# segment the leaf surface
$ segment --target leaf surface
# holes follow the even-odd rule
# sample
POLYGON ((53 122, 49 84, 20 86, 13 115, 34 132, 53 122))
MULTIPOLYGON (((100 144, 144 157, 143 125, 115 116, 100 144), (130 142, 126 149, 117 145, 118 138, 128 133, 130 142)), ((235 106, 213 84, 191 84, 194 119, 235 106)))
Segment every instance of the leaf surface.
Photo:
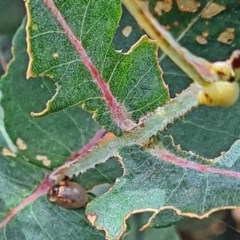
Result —
MULTIPOLYGON (((109 88, 115 102, 125 117, 136 121, 148 111, 157 110, 147 116, 143 125, 120 137, 115 137, 102 142, 78 162, 71 165, 64 174, 71 176, 81 173, 77 181, 81 182, 89 189, 100 183, 106 182, 113 184, 115 177, 119 177, 111 190, 91 202, 87 208, 88 218, 96 227, 105 231, 108 239, 119 239, 124 232, 126 219, 133 213, 146 211, 154 213, 149 222, 156 216, 163 214, 153 225, 166 226, 174 223, 182 216, 191 216, 206 217, 211 211, 239 206, 239 141, 235 141, 238 136, 238 115, 232 111, 238 111, 238 105, 224 110, 205 108, 200 108, 189 114, 186 118, 176 121, 196 106, 196 91, 191 87, 160 109, 155 109, 167 100, 167 93, 159 79, 160 74, 156 59, 156 46, 144 37, 127 56, 115 52, 111 44, 120 16, 120 5, 114 1, 93 1, 72 7, 57 0, 57 8, 67 21, 69 27, 83 44, 84 49, 109 88), (216 153, 208 156, 219 156, 214 159, 204 159, 191 152, 182 151, 171 142, 165 141, 165 134, 174 136, 174 141, 180 135, 182 148, 188 150, 205 149, 202 144, 206 143, 208 153, 212 151, 211 143, 215 142, 214 149, 219 149, 216 153), (181 124, 192 117, 191 126, 198 120, 197 128, 201 129, 197 134, 194 129, 187 135, 181 124), (229 138, 220 148, 216 147, 226 125, 233 130, 226 130, 229 138), (108 159, 113 165, 95 167, 97 163, 105 163, 108 159), (123 167, 123 177, 116 160, 116 156, 123 167), (186 147, 185 143, 196 143, 197 149, 192 146, 186 147), (228 152, 220 154, 222 147, 228 152), (168 132, 162 132, 171 125, 168 132), (81 5, 86 10, 82 12, 81 5), (126 73, 123 79, 122 73, 126 73)), ((97 113, 96 118, 99 123, 115 133, 120 133, 116 115, 112 115, 114 111, 104 98, 101 91, 108 88, 98 88, 95 80, 85 66, 83 61, 59 23, 46 5, 40 1, 30 1, 28 5, 29 22, 28 29, 28 42, 31 46, 32 69, 28 71, 29 75, 38 75, 42 77, 26 81, 25 76, 27 60, 23 26, 15 39, 15 60, 9 69, 8 75, 2 80, 3 102, 6 128, 12 141, 19 147, 17 141, 19 137, 27 146, 26 150, 18 150, 16 158, 3 156, 1 171, 15 180, 14 174, 26 174, 17 167, 22 164, 36 176, 32 186, 26 185, 28 176, 20 177, 17 183, 12 182, 7 189, 7 179, 3 182, 5 190, 0 193, 0 198, 4 214, 31 193, 43 179, 46 172, 45 168, 52 168, 59 165, 88 141, 98 128, 87 113, 82 112, 77 106, 68 108, 73 105, 83 104, 90 112, 97 113), (32 119, 29 115, 31 111, 39 112, 54 94, 54 97, 48 106, 50 111, 64 110, 41 119, 32 119), (46 156, 52 161, 49 167, 44 162, 36 159, 37 155, 46 156), (13 190, 19 188, 19 197, 8 202, 9 196, 13 199, 13 190)), ((42 238, 56 234, 56 239, 61 239, 60 233, 68 221, 64 216, 62 222, 58 224, 59 215, 65 215, 74 222, 69 237, 76 238, 80 231, 89 231, 86 239, 104 238, 102 233, 96 233, 83 219, 83 211, 67 211, 49 204, 45 197, 41 197, 18 215, 4 228, 0 229, 1 237, 18 232, 32 240, 32 232, 27 233, 26 223, 33 224, 33 228, 40 232, 42 238), (54 229, 50 227, 57 221, 54 229), (18 230, 21 225, 24 230, 18 230)), ((167 58, 163 58, 161 63, 169 86, 173 87, 172 96, 181 89, 178 82, 187 78, 172 65, 167 58)), ((217 46, 221 46, 221 51, 215 57, 209 56, 208 59, 218 60, 240 44, 235 41, 230 45, 216 43, 216 39, 212 35, 209 41, 213 44, 208 47, 216 52, 217 46)), ((192 27, 178 31, 183 34, 182 42, 191 45, 195 35, 192 27)), ((239 9, 239 2, 231 1, 224 14, 230 15, 239 9)), ((196 51, 204 55, 204 46, 200 47, 197 43, 196 51)), ((233 20, 228 23, 234 24, 237 36, 239 23, 233 20)), ((190 23, 200 23, 199 17, 195 22, 190 19, 190 23)), ((199 11, 190 16, 197 17, 199 11)), ((183 82, 185 87, 190 82, 183 82)), ((223 26, 216 24, 212 26, 223 26)))
MULTIPOLYGON (((146 150, 138 146, 131 146, 121 148, 118 153, 124 167, 124 173, 123 177, 119 178, 113 188, 109 191, 90 203, 87 208, 87 215, 89 220, 100 229, 106 230, 107 239, 119 239, 121 235, 125 230, 126 226, 123 220, 127 218, 130 212, 140 212, 143 210, 153 212, 153 217, 161 211, 168 209, 176 211, 178 215, 202 218, 208 216, 211 212, 226 208, 231 208, 239 205, 240 199, 239 194, 240 184, 240 180, 239 164, 238 160, 240 156, 238 151, 235 150, 239 148, 239 141, 237 141, 227 153, 211 162, 201 159, 197 159, 192 153, 174 152, 168 152, 164 149, 155 148, 146 150), (110 214, 105 214, 107 210, 110 214)), ((170 215, 166 224, 174 223, 176 216, 170 215)))
POLYGON ((14 44, 17 44, 17 50, 15 56, 16 61, 12 63, 7 75, 1 81, 1 88, 3 92, 2 105, 4 108, 4 120, 7 131, 15 145, 19 145, 19 153, 23 155, 26 160, 45 166, 37 156, 47 156, 50 162, 45 167, 51 168, 60 164, 68 157, 76 151, 90 139, 98 129, 98 126, 92 121, 90 116, 86 113, 81 111, 78 107, 70 108, 66 111, 52 115, 43 119, 33 119, 30 114, 33 109, 40 109, 44 105, 46 100, 54 91, 54 86, 51 81, 44 79, 33 79, 27 82, 25 76, 27 60, 26 45, 23 25, 19 34, 14 41, 14 44), (89 126, 89 130, 81 126, 89 126))
POLYGON ((47 76, 51 77, 57 85, 57 92, 48 104, 46 109, 42 114, 49 112, 55 112, 73 105, 80 104, 89 111, 95 113, 94 117, 101 125, 114 132, 119 134, 120 128, 127 120, 133 120, 137 121, 143 115, 150 111, 152 111, 166 102, 168 98, 168 92, 166 87, 160 79, 161 71, 157 62, 157 48, 154 43, 144 38, 134 47, 128 55, 124 55, 115 51, 112 44, 112 40, 117 27, 121 14, 121 7, 120 2, 112 1, 102 1, 83 1, 80 3, 76 3, 60 1, 28 1, 28 43, 30 47, 29 53, 31 58, 28 74, 30 76, 34 75, 47 76), (53 41, 55 44, 48 44, 53 41))
MULTIPOLYGON (((227 59, 233 51, 240 48, 240 44, 239 40, 240 34, 240 30, 238 18, 240 7, 239 2, 235 0, 215 2, 218 4, 225 7, 225 10, 208 19, 204 18, 199 15, 206 5, 206 1, 199 1, 201 5, 197 12, 192 14, 179 11, 176 6, 168 12, 158 18, 161 23, 169 25, 171 33, 178 39, 181 44, 195 54, 211 61, 221 61, 227 59), (227 28, 231 28, 234 32, 232 40, 228 43, 224 43, 218 40, 220 35, 225 32, 227 28), (206 43, 202 45, 195 39, 207 32, 206 43), (177 22, 178 26, 173 25, 177 22)), ((180 119, 166 130, 166 134, 173 136, 175 143, 180 144, 182 149, 193 152, 207 158, 213 158, 219 156, 223 151, 227 151, 230 147, 239 137, 240 116, 239 101, 233 106, 228 108, 210 107, 201 106, 194 110, 183 119, 180 119)), ((160 62, 161 66, 164 71, 164 81, 168 84, 171 97, 180 92, 188 86, 191 81, 181 72, 182 71, 165 56, 160 62)), ((231 39, 230 33, 228 35, 229 39, 231 39)))
MULTIPOLYGON (((2 115, 5 125, 6 132, 9 139, 6 143, 6 135, 2 135, 0 162, 0 174, 1 178, 0 185, 0 239, 64 239, 68 238, 73 239, 104 239, 103 234, 93 229, 86 219, 83 210, 70 211, 52 204, 44 195, 36 199, 31 195, 39 186, 51 169, 62 164, 69 157, 87 143, 99 128, 91 118, 89 114, 83 111, 77 106, 65 110, 58 113, 54 113, 42 119, 33 119, 30 114, 33 109, 40 108, 45 104, 45 101, 54 90, 54 87, 50 80, 37 79, 26 81, 26 72, 28 60, 26 46, 25 21, 13 39, 14 52, 13 50, 14 59, 10 65, 7 74, 1 79, 2 103, 3 110, 2 115), (16 213, 12 219, 7 225, 2 227, 2 221, 11 210, 15 211, 15 207, 22 205, 25 200, 29 200, 27 206, 21 211, 16 213), (9 140, 13 143, 10 145, 7 144, 9 140)), ((96 167, 93 172, 89 171, 74 181, 81 182, 86 182, 85 189, 90 189, 102 183, 114 183, 114 176, 121 176, 121 169, 114 159, 109 166, 105 165, 96 167)))

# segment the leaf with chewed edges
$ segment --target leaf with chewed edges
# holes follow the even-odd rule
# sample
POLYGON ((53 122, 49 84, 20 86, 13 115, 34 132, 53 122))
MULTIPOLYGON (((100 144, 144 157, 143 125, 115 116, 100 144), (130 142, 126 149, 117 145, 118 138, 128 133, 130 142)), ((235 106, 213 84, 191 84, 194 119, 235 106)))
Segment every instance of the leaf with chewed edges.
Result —
MULTIPOLYGON (((126 229, 125 220, 133 213, 144 211, 142 210, 153 212, 153 217, 163 210, 171 209, 178 214, 184 216, 193 216, 201 218, 208 216, 211 212, 227 208, 232 208, 237 207, 240 203, 240 173, 239 171, 240 165, 238 160, 240 155, 235 149, 239 147, 239 141, 237 141, 228 152, 213 161, 209 161, 197 158, 194 154, 160 148, 159 147, 146 149, 136 145, 125 147, 118 150, 119 157, 124 167, 124 175, 116 181, 116 183, 110 191, 90 203, 87 208, 87 213, 88 219, 99 229, 103 229, 106 233, 107 239, 119 239, 126 229)), ((171 213, 166 224, 175 223, 176 217, 171 213)))
POLYGON ((28 60, 26 49, 26 35, 24 31, 25 24, 23 23, 19 31, 16 35, 13 41, 14 51, 14 60, 11 64, 6 75, 1 80, 0 85, 2 93, 2 98, 1 102, 3 109, 5 128, 12 142, 15 144, 19 154, 23 156, 26 160, 43 167, 53 168, 61 164, 72 154, 81 148, 95 133, 99 128, 91 118, 91 116, 76 106, 60 112, 52 114, 42 119, 34 119, 30 114, 33 109, 40 109, 44 106, 45 102, 54 91, 54 84, 50 81, 46 79, 32 79, 29 81, 26 80, 26 72, 28 60))
MULTIPOLYGON (((23 201, 32 194, 41 182, 47 172, 47 171, 30 163, 27 162, 19 156, 14 158, 10 157, 5 157, 0 155, 0 174, 1 178, 0 185, 0 239, 9 239, 14 240, 23 239, 30 240, 34 239, 38 240, 49 239, 57 240, 72 239, 86 240, 91 239, 96 239, 101 240, 105 239, 103 233, 98 231, 92 227, 86 219, 84 209, 73 210, 65 209, 54 204, 49 201, 45 195, 37 199, 29 199, 29 204, 21 211, 15 214, 11 221, 6 224, 8 225, 2 226, 2 220, 6 217, 7 213, 23 201)), ((101 171, 93 174, 98 175, 98 182, 103 181, 104 177, 108 176, 107 172, 101 171)), ((82 178, 83 181, 88 180, 88 184, 97 184, 93 180, 89 180, 86 178, 82 178)), ((106 183, 109 179, 105 178, 106 183)))
POLYGON ((57 86, 56 94, 48 103, 46 108, 40 115, 61 110, 71 106, 79 104, 87 110, 94 113, 94 117, 100 125, 116 133, 120 133, 121 129, 125 130, 129 127, 123 125, 133 121, 138 122, 139 118, 148 112, 153 111, 159 106, 163 105, 168 99, 168 91, 161 79, 161 71, 157 59, 157 45, 144 36, 126 55, 115 51, 112 44, 112 40, 121 16, 121 1, 107 1, 103 0, 72 2, 60 1, 38 1, 32 0, 27 2, 28 16, 28 24, 27 28, 30 62, 28 76, 47 76, 53 79, 57 86))
MULTIPOLYGON (((70 211, 50 203, 46 195, 46 190, 41 184, 51 169, 62 164, 72 154, 77 152, 81 147, 86 146, 88 142, 99 128, 91 118, 88 113, 84 112, 76 106, 57 113, 52 114, 42 119, 33 119, 30 114, 33 108, 41 108, 45 101, 54 90, 53 84, 50 81, 42 79, 26 80, 26 72, 28 60, 26 49, 25 20, 13 39, 13 52, 14 58, 9 66, 7 74, 1 79, 0 84, 2 94, 1 107, 0 176, 0 239, 24 239, 28 240, 37 239, 78 239, 82 240, 91 239, 104 239, 103 234, 95 230, 88 222, 85 217, 83 210, 70 211), (38 196, 33 194, 40 185, 42 189, 38 196)), ((86 182, 85 186, 88 191, 95 186, 104 183, 112 184, 116 176, 121 176, 122 169, 117 162, 113 160, 109 165, 99 165, 93 171, 89 170, 86 174, 74 179, 77 183, 86 182)))
MULTIPOLYGON (((170 145, 163 145, 163 136, 152 137, 189 111, 195 106, 193 89, 189 89, 153 114, 149 114, 142 125, 121 137, 117 137, 95 148, 77 163, 68 169, 70 176, 84 172, 80 177, 82 181, 91 181, 86 184, 90 189, 97 183, 108 182, 113 183, 114 177, 106 175, 116 174, 119 178, 110 191, 90 203, 87 209, 88 219, 99 228, 104 230, 109 239, 117 239, 123 234, 127 217, 136 212, 148 211, 153 213, 153 218, 162 213, 164 222, 159 226, 166 226, 176 222, 179 218, 175 215, 205 217, 212 211, 225 208, 232 208, 239 205, 239 141, 237 140, 227 152, 215 160, 209 161, 197 157, 193 154, 176 150, 170 145), (99 172, 99 178, 94 176, 90 179, 91 173, 96 174, 101 167, 97 167, 92 171, 88 169, 95 166, 97 161, 102 164, 115 154, 120 159, 125 173, 120 177, 121 171, 99 172)), ((95 131, 97 127, 86 114, 87 122, 80 122, 82 113, 76 108, 70 109, 67 120, 52 114, 43 119, 33 120, 29 117, 30 111, 43 109, 46 101, 54 95, 55 87, 52 81, 44 78, 42 88, 37 86, 41 82, 37 79, 27 82, 18 80, 26 70, 18 67, 27 62, 25 45, 18 45, 19 54, 14 73, 3 85, 5 103, 4 105, 9 133, 15 143, 19 133, 24 134, 28 137, 27 150, 18 151, 22 155, 17 157, 24 163, 24 159, 30 160, 34 164, 26 163, 32 168, 38 167, 34 165, 36 161, 32 161, 32 150, 40 151, 44 148, 51 158, 56 160, 52 166, 59 165, 70 152, 75 151, 80 137, 83 145, 90 137, 90 132, 95 131), (77 128, 68 125, 72 114, 77 116, 79 127, 84 133, 76 132, 77 128), (42 129, 48 128, 49 134, 42 138, 42 129), (49 120, 48 124, 38 125, 44 119, 49 120), (27 122, 31 126, 27 131, 23 130, 27 122), (62 146, 67 146, 70 151, 63 150, 62 146), (32 94, 32 98, 27 98, 27 94, 32 94), (21 111, 27 106, 27 111, 21 111), (60 128, 55 131, 52 127, 60 128), (20 59, 21 54, 26 57, 20 59), (59 141, 54 141, 56 136, 59 141)), ((68 40, 65 33, 59 26, 49 11, 41 1, 33 1, 33 9, 29 7, 29 13, 35 9, 34 16, 29 18, 29 33, 33 31, 39 32, 28 39, 33 51, 35 39, 39 45, 35 44, 36 56, 32 50, 32 73, 37 74, 34 69, 34 61, 39 57, 38 64, 47 68, 38 70, 41 74, 54 79, 57 87, 58 93, 50 104, 57 105, 55 100, 60 98, 70 101, 70 106, 83 102, 88 109, 96 113, 99 105, 103 112, 98 112, 97 120, 101 119, 100 124, 108 126, 110 130, 119 131, 115 120, 124 116, 128 118, 129 114, 123 115, 118 118, 111 118, 114 111, 110 111, 106 101, 102 100, 101 91, 96 86, 90 74, 81 64, 81 59, 68 40), (70 84, 73 77, 86 80, 84 87, 80 86, 78 81, 74 83, 74 94, 61 95, 61 91, 70 84), (77 96, 79 88, 84 90, 87 98, 78 100, 74 104, 71 97, 77 96), (74 63, 80 70, 69 76, 72 72, 72 59, 76 59, 74 63), (53 35, 56 39, 47 44, 44 39, 48 35, 53 35), (43 21, 39 24, 35 22, 35 14, 42 16, 43 21), (70 62, 60 62, 63 52, 70 62), (55 78, 57 74, 63 80, 68 80, 60 82, 55 78), (55 31, 45 27, 50 23, 55 31), (86 86, 92 91, 92 95, 86 90, 86 86), (69 69, 60 69, 65 64, 69 69), (55 67, 51 68, 52 61, 55 67), (48 47, 50 52, 45 52, 48 47), (56 51, 51 52, 52 47, 56 51), (64 41, 63 45, 58 42, 64 41)), ((81 40, 91 59, 97 68, 104 65, 102 75, 109 85, 115 101, 121 114, 126 110, 135 120, 146 111, 152 111, 155 107, 149 109, 143 108, 144 104, 131 110, 128 100, 123 106, 124 99, 138 100, 141 104, 145 101, 150 104, 152 100, 142 94, 146 88, 153 87, 148 93, 154 97, 155 91, 159 92, 159 78, 153 74, 155 80, 158 84, 153 88, 154 82, 139 82, 139 86, 135 81, 141 79, 135 69, 136 79, 131 79, 134 87, 130 89, 123 88, 122 81, 109 81, 107 77, 113 72, 113 77, 122 75, 122 68, 126 72, 124 59, 130 60, 130 64, 142 74, 148 73, 145 68, 150 58, 141 58, 146 55, 152 58, 156 49, 155 45, 145 38, 141 39, 142 45, 134 49, 130 55, 124 56, 111 50, 105 51, 105 55, 98 51, 98 46, 106 47, 104 41, 111 39, 110 35, 105 35, 103 39, 101 34, 108 25, 114 11, 99 7, 103 1, 90 1, 87 7, 90 12, 79 11, 82 14, 72 14, 72 10, 78 12, 78 8, 69 8, 69 2, 64 1, 60 13, 67 6, 68 10, 65 17, 83 18, 87 21, 99 17, 104 20, 104 24, 95 23, 87 28, 86 38, 81 40), (93 18, 91 10, 95 8, 95 4, 99 10, 93 18), (107 68, 115 62, 119 63, 110 70, 107 68), (136 52, 140 55, 139 61, 135 62, 137 57, 136 52), (144 51, 151 48, 151 54, 144 51), (111 58, 111 53, 117 58, 111 58), (137 89, 143 83, 144 87, 137 89), (88 48, 88 44, 95 48, 88 48)), ((12 233, 24 238, 33 239, 33 233, 39 233, 41 239, 48 237, 59 239, 74 238, 101 239, 104 235, 93 232, 97 236, 87 235, 82 226, 85 222, 83 211, 68 211, 52 205, 43 196, 22 212, 4 228, 0 229, 1 237, 5 237, 7 232, 9 238, 14 239, 12 233), (72 229, 68 224, 69 232, 62 233, 70 219, 73 219, 72 229), (44 205, 37 204, 44 201, 44 205), (25 235, 21 234, 28 230, 25 235)), ((13 174, 24 174, 19 165, 11 172, 11 168, 15 160, 9 157, 3 160, 0 164, 10 164, 0 170, 7 173, 14 184, 17 179, 16 188, 12 188, 4 181, 5 190, 0 193, 1 202, 8 203, 8 194, 14 198, 12 190, 20 188, 20 199, 34 190, 36 183, 24 192, 25 181, 20 180, 13 174)), ((180 80, 180 73, 172 70, 171 65, 166 62, 169 67, 167 73, 176 86, 180 80)), ((212 116, 212 108, 207 119, 204 110, 199 118, 203 121, 209 121, 212 125, 216 125, 217 114, 212 116)), ((193 142, 196 137, 204 132, 200 130, 199 134, 193 131, 190 137, 185 136, 184 140, 193 142)), ((4 214, 16 203, 11 200, 9 205, 4 205, 4 214)), ((198 146, 202 148, 203 139, 198 141, 198 146)), ((215 139, 216 145, 220 137, 217 133, 215 139)), ((107 3, 120 6, 113 0, 107 3)), ((189 39, 189 35, 184 32, 185 40, 189 39)), ((72 23, 71 29, 80 25, 72 23)), ((175 131, 175 135, 180 135, 182 128, 179 132, 175 131)), ((87 224, 86 230, 93 231, 87 224)), ((224 113, 221 118, 228 119, 224 113)), ((158 67, 154 61, 157 71, 159 76, 158 67)), ((222 123, 222 129, 227 124, 222 123)), ((78 28, 75 32, 79 34, 78 28)), ((40 182, 40 177, 36 179, 40 182)))

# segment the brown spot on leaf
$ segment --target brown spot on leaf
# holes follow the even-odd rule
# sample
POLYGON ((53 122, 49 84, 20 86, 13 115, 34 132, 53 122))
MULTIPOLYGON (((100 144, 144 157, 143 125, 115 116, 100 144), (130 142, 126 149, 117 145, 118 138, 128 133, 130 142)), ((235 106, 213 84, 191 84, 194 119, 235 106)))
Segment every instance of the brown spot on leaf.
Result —
POLYGON ((126 37, 127 37, 131 34, 132 30, 132 26, 128 25, 129 26, 125 26, 122 30, 122 34, 126 37))
POLYGON ((197 36, 196 37, 196 41, 200 44, 202 45, 207 44, 207 40, 204 36, 200 35, 199 35, 197 36))
POLYGON ((41 161, 45 167, 46 165, 47 167, 51 165, 51 160, 49 160, 47 156, 43 155, 36 155, 36 160, 41 161))
POLYGON ((36 30, 37 32, 38 28, 38 25, 36 24, 32 24, 32 30, 36 30))
POLYGON ((59 53, 57 52, 53 52, 52 55, 53 58, 59 58, 59 53))
POLYGON ((202 31, 202 36, 206 38, 209 36, 209 32, 208 31, 204 31, 203 33, 202 31))
POLYGON ((226 30, 221 33, 217 39, 218 41, 223 43, 226 44, 230 44, 234 41, 235 37, 235 29, 233 28, 226 28, 226 30))
POLYGON ((16 141, 16 143, 17 147, 21 150, 26 150, 27 149, 27 145, 26 144, 21 138, 18 138, 16 141))
POLYGON ((5 156, 16 157, 16 153, 13 152, 7 148, 4 147, 2 150, 2 155, 5 156))
POLYGON ((92 225, 96 225, 95 224, 97 218, 97 215, 94 213, 88 213, 87 216, 87 218, 92 225))
POLYGON ((169 12, 172 8, 172 0, 161 0, 163 1, 158 1, 156 2, 154 10, 157 14, 159 16, 163 14, 163 12, 169 12))
POLYGON ((174 21, 173 24, 174 27, 178 27, 179 26, 179 22, 178 21, 174 21))
POLYGON ((183 12, 190 12, 192 13, 197 11, 200 6, 200 3, 198 1, 194 0, 176 0, 176 2, 180 11, 183 12))
POLYGON ((225 6, 215 3, 210 3, 210 4, 206 6, 203 10, 201 14, 201 17, 207 19, 211 18, 216 15, 225 10, 226 8, 225 6))

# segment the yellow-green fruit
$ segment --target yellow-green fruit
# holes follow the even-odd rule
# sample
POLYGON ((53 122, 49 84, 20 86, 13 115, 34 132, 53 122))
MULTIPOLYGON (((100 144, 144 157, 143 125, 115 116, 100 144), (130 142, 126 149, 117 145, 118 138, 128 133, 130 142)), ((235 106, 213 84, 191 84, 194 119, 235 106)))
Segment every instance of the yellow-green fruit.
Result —
POLYGON ((198 103, 201 104, 209 106, 221 106, 225 107, 233 105, 238 99, 239 95, 239 86, 237 82, 217 81, 218 82, 211 83, 208 85, 202 88, 198 96, 198 103))

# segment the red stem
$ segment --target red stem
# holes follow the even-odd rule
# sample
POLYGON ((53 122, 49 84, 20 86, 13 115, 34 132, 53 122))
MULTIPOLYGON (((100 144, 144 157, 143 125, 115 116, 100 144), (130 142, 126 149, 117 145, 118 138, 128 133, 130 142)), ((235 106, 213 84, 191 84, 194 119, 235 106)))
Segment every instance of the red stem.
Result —
POLYGON ((129 119, 131 123, 132 121, 128 118, 130 118, 130 115, 125 109, 122 105, 120 105, 112 94, 109 88, 109 86, 103 79, 85 50, 82 44, 75 35, 72 31, 72 30, 69 26, 52 0, 44 0, 44 2, 50 10, 63 29, 71 44, 74 46, 76 50, 80 55, 82 59, 82 62, 91 74, 94 81, 100 90, 110 110, 112 117, 117 125, 118 126, 123 130, 128 130, 129 126, 129 119))

